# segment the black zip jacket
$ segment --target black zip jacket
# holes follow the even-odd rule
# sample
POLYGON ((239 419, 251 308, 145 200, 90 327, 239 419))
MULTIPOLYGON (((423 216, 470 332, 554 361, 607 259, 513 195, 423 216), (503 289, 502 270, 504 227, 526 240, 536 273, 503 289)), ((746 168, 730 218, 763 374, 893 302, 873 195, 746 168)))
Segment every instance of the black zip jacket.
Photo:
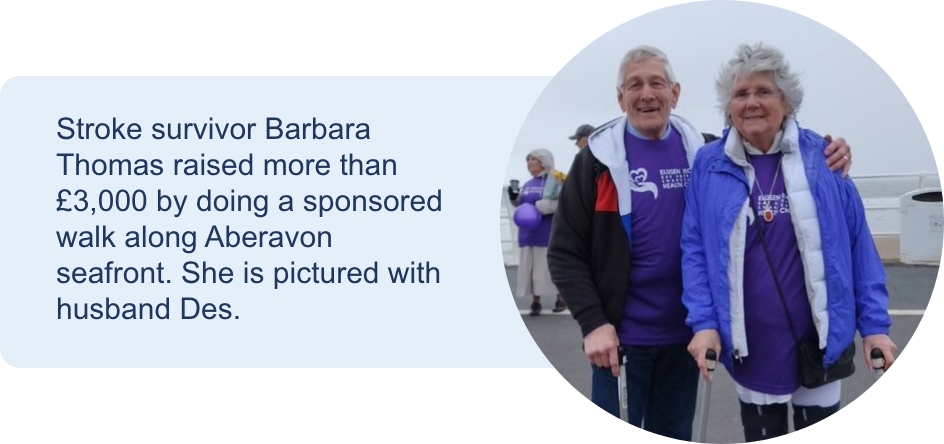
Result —
POLYGON ((562 188, 557 209, 552 225, 547 257, 552 280, 585 336, 598 327, 609 323, 618 328, 622 314, 630 269, 630 252, 626 233, 623 229, 617 206, 616 191, 606 167, 596 159, 589 148, 580 151, 576 156, 562 188))

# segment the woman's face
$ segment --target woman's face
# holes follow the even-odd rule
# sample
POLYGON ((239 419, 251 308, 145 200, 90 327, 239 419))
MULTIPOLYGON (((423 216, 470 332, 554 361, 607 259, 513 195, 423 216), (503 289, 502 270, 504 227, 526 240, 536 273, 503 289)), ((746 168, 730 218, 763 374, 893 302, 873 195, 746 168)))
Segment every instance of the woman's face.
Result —
POLYGON ((533 157, 528 157, 527 162, 527 166, 529 173, 533 176, 537 176, 541 174, 544 169, 541 162, 537 158, 533 157))
POLYGON ((748 77, 740 79, 733 87, 729 111, 732 122, 743 138, 758 148, 766 152, 770 147, 776 134, 780 129, 787 112, 783 96, 775 84, 769 72, 755 72, 748 77))

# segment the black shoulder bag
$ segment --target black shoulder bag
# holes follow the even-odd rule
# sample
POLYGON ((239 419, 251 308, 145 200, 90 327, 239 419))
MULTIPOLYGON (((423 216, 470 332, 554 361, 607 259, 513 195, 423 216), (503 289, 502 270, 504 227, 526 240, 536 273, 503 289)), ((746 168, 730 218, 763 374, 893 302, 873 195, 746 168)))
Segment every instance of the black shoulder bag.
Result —
MULTIPOLYGON (((855 343, 851 344, 840 356, 836 363, 828 367, 824 366, 824 350, 820 349, 817 340, 800 341, 797 335, 785 302, 779 280, 773 266, 769 251, 765 241, 763 224, 756 222, 760 241, 789 325, 797 345, 802 386, 808 388, 815 388, 851 376, 855 371, 854 361, 855 353, 855 343)), ((759 220, 754 203, 753 194, 749 188, 749 202, 755 221, 759 220)))

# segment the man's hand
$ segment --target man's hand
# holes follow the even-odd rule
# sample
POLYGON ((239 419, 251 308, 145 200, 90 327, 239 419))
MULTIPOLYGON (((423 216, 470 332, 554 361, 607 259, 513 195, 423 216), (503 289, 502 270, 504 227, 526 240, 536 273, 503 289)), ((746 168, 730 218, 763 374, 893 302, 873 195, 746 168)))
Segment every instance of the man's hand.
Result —
POLYGON ((612 324, 605 324, 591 331, 584 339, 584 351, 588 359, 593 365, 603 368, 610 368, 615 377, 619 377, 619 371, 618 352, 619 342, 615 328, 612 324))
POLYGON ((687 350, 697 362, 703 378, 708 382, 709 376, 706 360, 706 352, 710 349, 715 351, 720 359, 721 342, 717 330, 713 329, 706 329, 696 333, 688 346, 687 350))
POLYGON ((884 371, 888 370, 894 361, 897 353, 897 347, 887 335, 881 334, 866 336, 862 342, 862 346, 864 357, 866 364, 866 368, 872 370, 871 353, 872 349, 878 349, 883 353, 885 364, 884 371))
POLYGON ((842 137, 833 140, 830 135, 825 135, 824 138, 829 144, 824 151, 826 158, 827 167, 832 171, 842 168, 842 178, 848 177, 848 173, 851 168, 851 148, 842 137))

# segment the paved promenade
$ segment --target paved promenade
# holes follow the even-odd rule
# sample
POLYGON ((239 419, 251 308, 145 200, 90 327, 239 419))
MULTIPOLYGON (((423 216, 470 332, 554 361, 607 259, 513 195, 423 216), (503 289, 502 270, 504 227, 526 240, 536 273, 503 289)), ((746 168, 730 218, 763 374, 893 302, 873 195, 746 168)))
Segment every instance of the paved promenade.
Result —
MULTIPOLYGON (((519 298, 515 298, 523 320, 535 341, 550 362, 574 388, 590 399, 590 367, 581 350, 582 340, 578 326, 567 311, 560 314, 551 314, 553 300, 543 301, 544 313, 540 316, 528 316, 530 301, 519 298)), ((928 304, 938 272, 938 267, 886 264, 887 279, 890 296, 889 306, 893 321, 891 336, 901 351, 905 348, 916 329, 928 304)), ((719 367, 713 382, 708 433, 711 442, 743 442, 737 398, 733 385, 726 371, 719 367)), ((842 405, 847 405, 868 389, 875 380, 872 374, 863 368, 860 349, 856 360, 857 372, 842 382, 842 405)), ((506 267, 508 279, 513 292, 516 281, 516 267, 506 267)), ((857 339, 857 348, 862 342, 857 339)))

